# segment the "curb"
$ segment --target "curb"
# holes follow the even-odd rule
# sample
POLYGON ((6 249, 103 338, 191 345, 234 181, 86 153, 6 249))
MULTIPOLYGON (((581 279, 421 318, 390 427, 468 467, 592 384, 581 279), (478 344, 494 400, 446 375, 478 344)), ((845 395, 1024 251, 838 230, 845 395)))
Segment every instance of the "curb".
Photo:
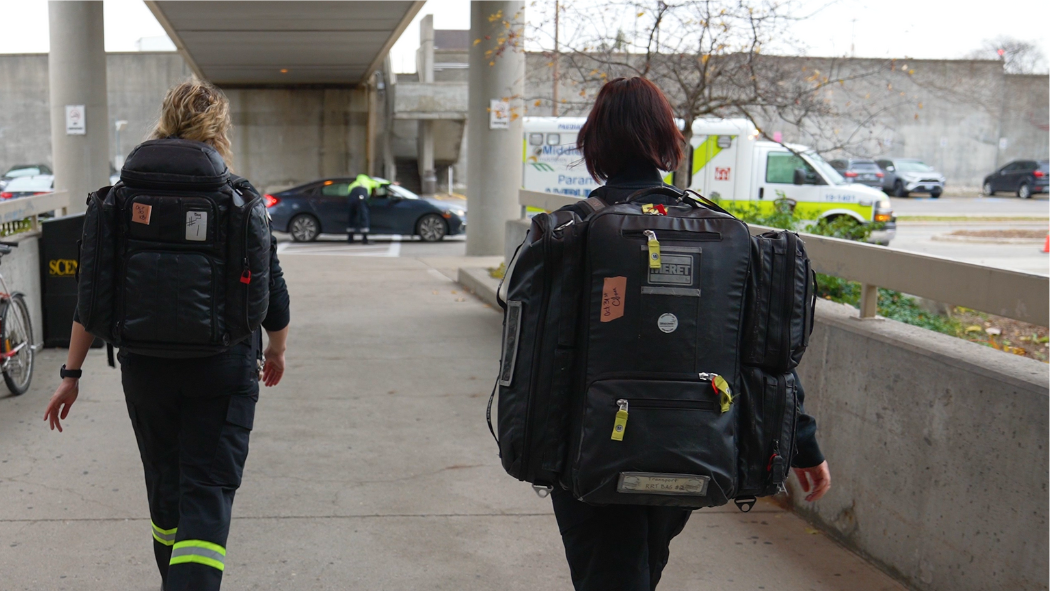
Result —
POLYGON ((1027 238, 1002 238, 984 237, 962 236, 940 235, 934 235, 930 239, 934 241, 949 242, 978 243, 991 244, 1018 244, 1040 246, 1042 240, 1027 238))
POLYGON ((459 268, 457 276, 457 282, 465 289, 483 301, 488 304, 498 312, 503 312, 497 301, 497 292, 500 281, 490 276, 487 268, 459 268))

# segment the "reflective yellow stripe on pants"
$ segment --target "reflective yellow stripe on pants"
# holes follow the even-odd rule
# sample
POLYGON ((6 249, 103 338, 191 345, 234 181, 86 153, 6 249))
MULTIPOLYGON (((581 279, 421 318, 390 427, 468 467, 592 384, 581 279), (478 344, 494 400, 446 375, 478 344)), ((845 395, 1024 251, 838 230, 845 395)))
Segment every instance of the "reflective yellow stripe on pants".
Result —
POLYGON ((166 546, 172 546, 175 542, 175 537, 177 528, 168 529, 168 530, 161 528, 151 521, 154 539, 158 542, 166 546))
POLYGON ((189 563, 196 563, 206 565, 223 571, 226 549, 220 545, 200 540, 184 540, 174 544, 169 565, 189 563))

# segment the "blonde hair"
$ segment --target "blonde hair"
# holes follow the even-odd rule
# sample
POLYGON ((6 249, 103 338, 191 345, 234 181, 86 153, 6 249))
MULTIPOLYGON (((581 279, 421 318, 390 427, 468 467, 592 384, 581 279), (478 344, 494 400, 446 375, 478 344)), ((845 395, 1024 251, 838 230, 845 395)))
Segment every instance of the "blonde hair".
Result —
POLYGON ((229 101, 222 91, 210 84, 193 78, 170 89, 163 102, 160 117, 149 139, 160 139, 170 137, 199 141, 210 145, 216 149, 229 167, 232 163, 231 145, 228 135, 232 125, 229 110, 229 101))

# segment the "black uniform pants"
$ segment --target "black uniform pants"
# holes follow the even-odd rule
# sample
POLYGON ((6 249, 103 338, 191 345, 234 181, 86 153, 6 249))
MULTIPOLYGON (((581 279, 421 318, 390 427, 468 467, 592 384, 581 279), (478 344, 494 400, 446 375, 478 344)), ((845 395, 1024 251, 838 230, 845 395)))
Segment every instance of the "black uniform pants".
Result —
POLYGON ((370 210, 366 200, 351 197, 349 204, 348 229, 348 234, 352 235, 355 231, 367 235, 370 231, 370 210))
POLYGON ((656 588, 669 557, 669 545, 672 539, 682 531, 691 514, 690 510, 668 507, 628 505, 592 506, 576 500, 569 492, 556 487, 551 494, 554 510, 562 537, 575 591, 651 591, 656 588))
POLYGON ((250 345, 238 345, 222 355, 193 359, 163 359, 130 354, 121 354, 122 379, 128 409, 143 463, 152 525, 154 553, 166 591, 207 591, 219 589, 224 568, 233 499, 241 480, 258 393, 257 371, 250 345))

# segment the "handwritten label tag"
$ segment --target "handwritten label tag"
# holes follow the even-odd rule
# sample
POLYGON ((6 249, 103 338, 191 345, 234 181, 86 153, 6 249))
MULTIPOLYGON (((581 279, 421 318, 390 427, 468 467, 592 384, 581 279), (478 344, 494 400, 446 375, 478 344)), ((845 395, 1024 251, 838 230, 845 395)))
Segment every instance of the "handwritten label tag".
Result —
POLYGON ((132 213, 132 222, 149 225, 153 206, 139 203, 134 203, 132 213))
POLYGON ((600 322, 609 322, 621 318, 624 314, 624 306, 626 290, 626 277, 620 276, 604 278, 600 322))
POLYGON ((207 241, 208 213, 204 211, 188 211, 186 214, 186 241, 207 241))

